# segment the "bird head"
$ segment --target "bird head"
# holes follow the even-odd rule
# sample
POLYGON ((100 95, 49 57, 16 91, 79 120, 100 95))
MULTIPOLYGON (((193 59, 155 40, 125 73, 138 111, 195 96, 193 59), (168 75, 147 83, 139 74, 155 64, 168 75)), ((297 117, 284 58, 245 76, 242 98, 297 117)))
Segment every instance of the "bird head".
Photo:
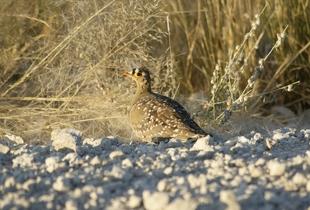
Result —
POLYGON ((127 71, 123 72, 123 75, 132 79, 135 81, 138 87, 139 88, 143 90, 151 90, 151 82, 150 73, 148 69, 144 67, 139 67, 141 68, 134 68, 129 71, 127 71))

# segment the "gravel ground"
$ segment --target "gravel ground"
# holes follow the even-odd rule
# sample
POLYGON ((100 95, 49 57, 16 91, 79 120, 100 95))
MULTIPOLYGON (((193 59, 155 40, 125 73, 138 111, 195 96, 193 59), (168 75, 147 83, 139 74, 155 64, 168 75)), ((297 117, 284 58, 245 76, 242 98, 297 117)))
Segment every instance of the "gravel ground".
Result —
POLYGON ((84 138, 80 132, 73 129, 54 130, 51 135, 51 145, 37 145, 25 144, 22 138, 8 134, 0 140, 0 209, 104 209, 111 210, 134 209, 161 210, 244 209, 310 209, 310 129, 281 128, 271 131, 267 134, 251 132, 246 135, 225 139, 218 136, 201 138, 194 142, 183 143, 173 139, 169 141, 157 144, 145 143, 125 143, 113 137, 107 137, 99 139, 84 138))

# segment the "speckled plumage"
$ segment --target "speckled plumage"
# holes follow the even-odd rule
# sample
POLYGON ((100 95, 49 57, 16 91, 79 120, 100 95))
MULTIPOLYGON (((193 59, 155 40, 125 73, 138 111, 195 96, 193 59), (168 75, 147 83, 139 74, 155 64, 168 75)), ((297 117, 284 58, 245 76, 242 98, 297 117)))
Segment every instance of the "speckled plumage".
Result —
POLYGON ((179 103, 172 99, 162 95, 152 92, 151 85, 151 81, 149 71, 143 67, 141 68, 134 69, 130 72, 123 73, 124 75, 132 78, 137 83, 137 91, 130 110, 129 117, 130 123, 136 136, 144 140, 150 141, 150 140, 158 138, 175 138, 183 140, 196 138, 208 135, 205 131, 201 129, 188 113, 179 103))

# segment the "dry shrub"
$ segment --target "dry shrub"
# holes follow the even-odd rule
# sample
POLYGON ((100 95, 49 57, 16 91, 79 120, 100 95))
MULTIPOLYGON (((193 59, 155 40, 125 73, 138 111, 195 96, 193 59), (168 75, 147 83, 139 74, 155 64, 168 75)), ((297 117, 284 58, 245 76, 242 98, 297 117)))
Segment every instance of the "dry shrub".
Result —
MULTIPOLYGON (((56 127, 63 127, 72 126, 85 132, 100 135, 127 135, 128 128, 125 113, 126 109, 130 103, 130 95, 129 83, 120 78, 119 71, 123 70, 133 64, 137 65, 146 64, 154 69, 154 74, 165 61, 165 58, 154 59, 150 54, 152 50, 150 43, 154 46, 160 41, 164 33, 157 29, 160 18, 156 18, 160 8, 157 1, 125 1, 121 0, 107 1, 39 1, 28 11, 23 8, 29 1, 23 1, 23 6, 12 7, 13 0, 5 7, 6 15, 2 20, 2 24, 8 24, 11 18, 18 23, 7 30, 7 35, 14 30, 20 33, 11 35, 21 47, 16 46, 18 52, 24 46, 28 44, 27 49, 17 54, 8 53, 7 57, 12 57, 11 62, 7 62, 3 58, 2 69, 6 72, 2 75, 1 98, 1 128, 7 132, 21 133, 30 135, 47 132, 56 127), (30 37, 24 37, 27 29, 19 25, 26 24, 37 28, 30 37), (32 17, 19 19, 15 14, 20 14, 24 17, 32 17), (11 65, 15 60, 19 60, 11 65)), ((8 52, 13 44, 9 41, 3 40, 8 45, 1 49, 8 52)))

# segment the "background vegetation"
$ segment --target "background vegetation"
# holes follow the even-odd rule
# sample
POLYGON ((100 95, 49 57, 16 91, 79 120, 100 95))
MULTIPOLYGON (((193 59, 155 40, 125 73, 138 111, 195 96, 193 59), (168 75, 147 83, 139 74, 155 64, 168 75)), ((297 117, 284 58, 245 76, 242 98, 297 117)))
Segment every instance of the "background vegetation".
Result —
POLYGON ((173 97, 190 99, 189 109, 198 111, 199 119, 202 123, 211 122, 216 125, 227 121, 232 113, 239 112, 253 114, 268 114, 271 107, 275 105, 286 107, 298 114, 309 107, 310 95, 310 2, 306 0, 286 1, 250 1, 244 0, 232 1, 173 0, 169 1, 151 0, 93 0, 89 1, 53 0, 0 0, 0 133, 12 133, 30 137, 42 137, 57 127, 73 127, 81 130, 85 133, 100 136, 107 135, 130 136, 130 130, 126 122, 126 113, 130 103, 130 96, 134 91, 132 82, 124 80, 120 75, 119 71, 136 66, 145 65, 151 69, 154 79, 154 87, 157 91, 173 97))

